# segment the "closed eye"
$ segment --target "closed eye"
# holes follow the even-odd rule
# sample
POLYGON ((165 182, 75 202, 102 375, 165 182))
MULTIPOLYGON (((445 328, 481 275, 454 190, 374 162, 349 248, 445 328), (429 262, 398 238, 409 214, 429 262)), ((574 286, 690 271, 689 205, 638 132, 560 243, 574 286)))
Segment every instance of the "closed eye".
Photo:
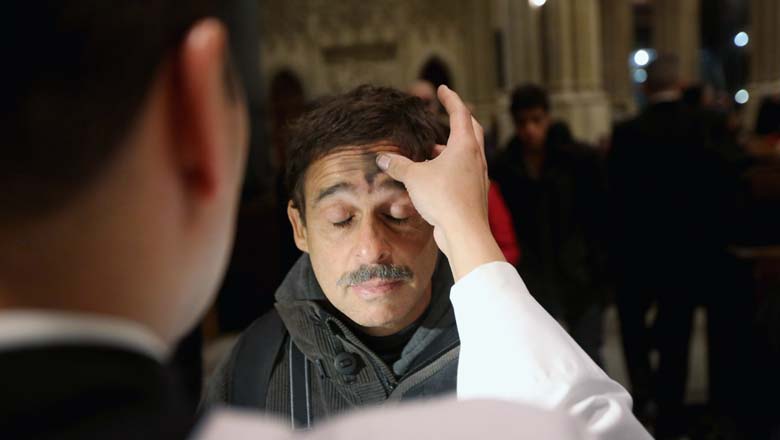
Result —
POLYGON ((335 227, 339 228, 343 228, 348 227, 351 223, 352 221, 354 216, 349 216, 348 218, 340 222, 332 223, 335 227))
POLYGON ((406 223, 409 219, 409 217, 403 218, 397 218, 391 215, 387 214, 386 213, 385 217, 388 222, 395 224, 401 224, 406 223))

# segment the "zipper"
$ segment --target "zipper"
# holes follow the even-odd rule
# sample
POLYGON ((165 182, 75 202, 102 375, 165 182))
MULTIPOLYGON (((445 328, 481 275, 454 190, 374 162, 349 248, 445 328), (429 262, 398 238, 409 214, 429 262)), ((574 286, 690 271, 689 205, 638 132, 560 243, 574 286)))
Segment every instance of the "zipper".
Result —
POLYGON ((395 384, 389 381, 388 376, 384 372, 388 370, 387 367, 381 368, 385 364, 380 360, 378 361, 373 358, 369 353, 367 357, 375 370, 385 370, 378 374, 380 381, 386 393, 389 397, 396 388, 395 384))

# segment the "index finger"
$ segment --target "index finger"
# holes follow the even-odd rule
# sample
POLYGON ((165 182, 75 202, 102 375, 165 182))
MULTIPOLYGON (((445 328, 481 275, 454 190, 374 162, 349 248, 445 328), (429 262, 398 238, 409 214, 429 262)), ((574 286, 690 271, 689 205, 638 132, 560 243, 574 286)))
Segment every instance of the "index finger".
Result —
POLYGON ((471 114, 467 107, 456 93, 450 89, 445 85, 441 85, 438 90, 438 96, 440 101, 445 108, 449 116, 450 126, 450 136, 456 136, 460 138, 469 137, 474 139, 474 133, 471 118, 471 114))

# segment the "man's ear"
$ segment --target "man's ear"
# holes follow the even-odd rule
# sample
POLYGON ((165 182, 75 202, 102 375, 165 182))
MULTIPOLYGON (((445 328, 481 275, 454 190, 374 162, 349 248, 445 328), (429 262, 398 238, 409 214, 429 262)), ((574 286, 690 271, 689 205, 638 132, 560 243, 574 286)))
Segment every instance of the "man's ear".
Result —
POLYGON ((176 124, 173 138, 175 157, 184 185, 188 191, 202 197, 212 197, 225 182, 235 147, 229 140, 235 136, 229 134, 231 127, 231 103, 226 91, 225 65, 227 57, 227 31, 222 23, 214 19, 204 19, 191 27, 182 42, 174 62, 172 80, 173 100, 171 120, 176 124))
POLYGON ((287 212, 289 220, 293 229, 293 234, 296 246, 300 251, 308 253, 308 247, 306 229, 300 210, 296 208, 291 200, 288 201, 287 212))

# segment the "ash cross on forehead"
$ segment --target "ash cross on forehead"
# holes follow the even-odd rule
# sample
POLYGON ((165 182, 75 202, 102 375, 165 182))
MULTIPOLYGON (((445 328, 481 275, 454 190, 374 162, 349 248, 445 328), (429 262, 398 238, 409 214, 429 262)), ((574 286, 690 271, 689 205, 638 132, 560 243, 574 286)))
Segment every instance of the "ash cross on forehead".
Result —
POLYGON ((383 172, 378 166, 376 162, 376 154, 372 153, 366 153, 361 156, 362 160, 363 169, 364 177, 369 185, 373 185, 374 179, 383 172))
MULTIPOLYGON (((360 161, 358 165, 362 170, 364 179, 370 187, 373 187, 375 181, 378 176, 385 173, 376 165, 376 153, 372 152, 368 152, 360 155, 354 162, 360 161)), ((342 191, 353 192, 357 189, 354 184, 347 182, 339 182, 323 189, 319 192, 315 200, 315 204, 332 195, 342 191)), ((391 178, 382 181, 376 189, 392 189, 406 191, 404 184, 391 178)))

